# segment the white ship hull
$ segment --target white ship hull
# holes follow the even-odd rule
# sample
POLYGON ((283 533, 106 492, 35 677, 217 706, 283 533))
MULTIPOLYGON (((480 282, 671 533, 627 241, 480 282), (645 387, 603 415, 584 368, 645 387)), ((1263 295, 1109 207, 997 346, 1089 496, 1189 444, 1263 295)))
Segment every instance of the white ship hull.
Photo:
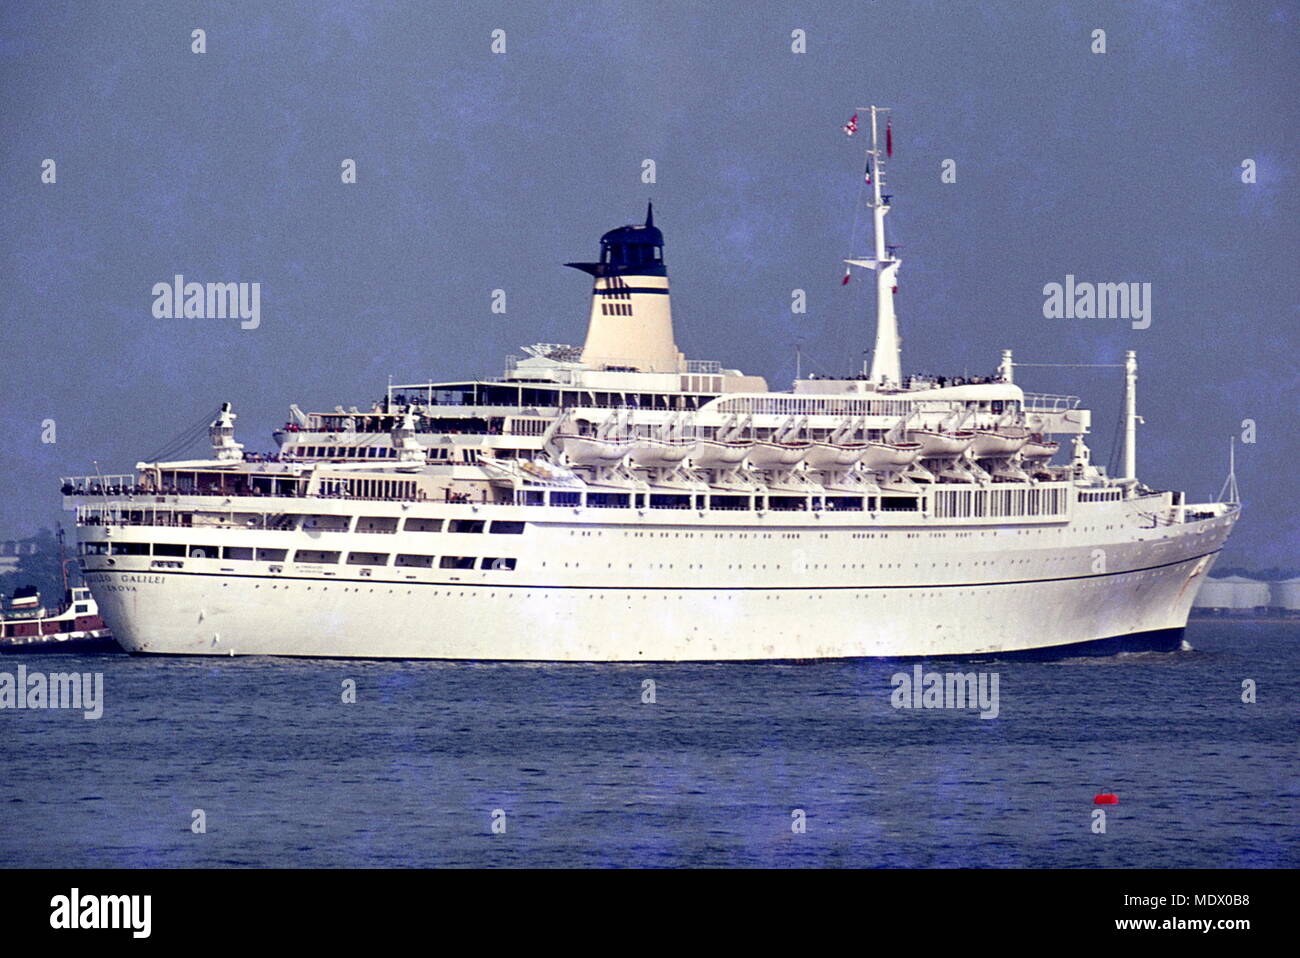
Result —
MULTIPOLYGON (((792 524, 779 516, 743 526, 691 526, 654 522, 530 522, 527 536, 510 537, 520 558, 514 571, 376 568, 368 575, 343 564, 327 570, 288 563, 271 573, 266 563, 186 558, 183 571, 151 569, 147 557, 87 558, 87 576, 110 628, 129 652, 160 654, 565 661, 667 661, 995 655, 1072 646, 1157 632, 1167 642, 1185 625, 1192 600, 1237 515, 1230 511, 1213 519, 1148 530, 1146 535, 1107 542, 1099 551, 1097 535, 1065 526, 975 528, 967 539, 928 530, 912 540, 905 525, 889 530, 889 562, 880 562, 879 527, 792 524)), ((315 547, 378 547, 355 533, 315 534, 315 547)), ((233 532, 229 541, 297 536, 303 533, 233 532)), ((196 541, 214 534, 182 530, 196 541)), ((416 548, 403 540, 384 548, 416 548)), ((504 551, 496 540, 480 547, 504 551)), ((1108 504, 1119 516, 1123 503, 1108 504)))
POLYGON ((209 426, 209 459, 137 463, 135 475, 64 477, 65 507, 76 510, 83 568, 110 628, 128 652, 166 654, 619 662, 997 655, 1073 648, 1153 635, 1168 648, 1184 626, 1195 594, 1238 515, 1235 504, 1187 504, 1181 492, 1152 490, 1136 474, 1136 356, 1126 352, 1124 467, 1117 478, 1090 460, 1091 413, 1075 397, 1024 393, 1007 349, 995 377, 902 377, 893 301, 901 259, 886 241, 876 106, 871 108, 871 176, 876 257, 845 262, 876 272, 877 335, 869 377, 797 379, 787 392, 716 360, 687 360, 674 338, 662 233, 648 207, 644 221, 605 232, 597 261, 568 263, 592 279, 586 345, 534 344, 500 378, 393 386, 369 410, 306 413, 292 405, 277 456, 244 453, 228 402, 209 426), (1055 468, 1042 460, 1058 448, 1049 435, 1071 436, 1071 461, 1055 468), (910 429, 923 442, 883 442, 910 429))

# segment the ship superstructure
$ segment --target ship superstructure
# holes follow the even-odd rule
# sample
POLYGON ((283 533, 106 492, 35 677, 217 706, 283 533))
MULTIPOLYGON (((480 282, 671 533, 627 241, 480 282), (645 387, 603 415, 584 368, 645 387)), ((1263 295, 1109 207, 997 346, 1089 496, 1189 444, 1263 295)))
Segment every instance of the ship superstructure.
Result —
POLYGON ((797 379, 790 391, 771 391, 764 379, 715 362, 685 359, 675 343, 663 235, 653 218, 605 233, 596 262, 568 263, 593 278, 585 345, 532 344, 498 378, 393 385, 370 407, 291 413, 274 456, 247 455, 234 437, 234 413, 227 404, 211 424, 212 455, 199 460, 138 463, 132 476, 68 477, 62 489, 77 517, 83 571, 120 643, 136 652, 547 660, 642 661, 994 654, 1067 647, 1177 647, 1193 598, 1239 513, 1235 502, 1188 504, 1181 493, 1148 489, 1136 478, 1136 358, 1126 355, 1127 423, 1123 474, 1114 478, 1090 458, 1090 414, 1075 397, 1024 393, 1009 349, 986 377, 904 377, 893 300, 901 260, 885 240, 884 166, 872 107, 873 256, 845 261, 876 274, 877 338, 870 374, 840 379, 797 379))

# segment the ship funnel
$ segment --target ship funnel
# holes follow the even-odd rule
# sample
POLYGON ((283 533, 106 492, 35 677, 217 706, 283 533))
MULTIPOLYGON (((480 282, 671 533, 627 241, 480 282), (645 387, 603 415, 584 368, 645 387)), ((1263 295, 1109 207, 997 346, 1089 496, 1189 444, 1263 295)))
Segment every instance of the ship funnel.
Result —
POLYGON ((223 402, 217 417, 209 426, 209 433, 215 459, 223 461, 243 461, 243 445, 234 440, 234 421, 237 417, 233 412, 230 402, 223 402))
POLYGON ((648 206, 645 225, 630 225, 611 230, 601 237, 599 262, 564 264, 590 274, 594 280, 588 330, 581 362, 596 369, 629 369, 644 372, 675 373, 684 371, 685 361, 674 342, 668 281, 663 255, 663 235, 654 225, 652 204, 648 206))

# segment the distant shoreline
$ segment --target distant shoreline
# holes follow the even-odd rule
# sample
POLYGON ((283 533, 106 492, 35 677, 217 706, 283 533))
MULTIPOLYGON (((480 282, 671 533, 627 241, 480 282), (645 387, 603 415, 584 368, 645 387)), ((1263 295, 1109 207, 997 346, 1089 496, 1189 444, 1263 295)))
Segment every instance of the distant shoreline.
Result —
POLYGON ((1224 615, 1191 615, 1188 620, 1189 624, 1195 622, 1232 622, 1266 624, 1283 623, 1300 624, 1300 616, 1285 616, 1271 617, 1224 615))

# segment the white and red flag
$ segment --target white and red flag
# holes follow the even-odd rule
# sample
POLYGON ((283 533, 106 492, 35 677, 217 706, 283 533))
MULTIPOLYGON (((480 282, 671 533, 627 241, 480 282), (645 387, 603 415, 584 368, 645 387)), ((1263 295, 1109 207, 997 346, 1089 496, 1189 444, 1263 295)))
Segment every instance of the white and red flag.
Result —
POLYGON ((851 136, 857 132, 858 126, 858 115, 856 112, 847 123, 842 126, 842 128, 846 135, 851 136))

